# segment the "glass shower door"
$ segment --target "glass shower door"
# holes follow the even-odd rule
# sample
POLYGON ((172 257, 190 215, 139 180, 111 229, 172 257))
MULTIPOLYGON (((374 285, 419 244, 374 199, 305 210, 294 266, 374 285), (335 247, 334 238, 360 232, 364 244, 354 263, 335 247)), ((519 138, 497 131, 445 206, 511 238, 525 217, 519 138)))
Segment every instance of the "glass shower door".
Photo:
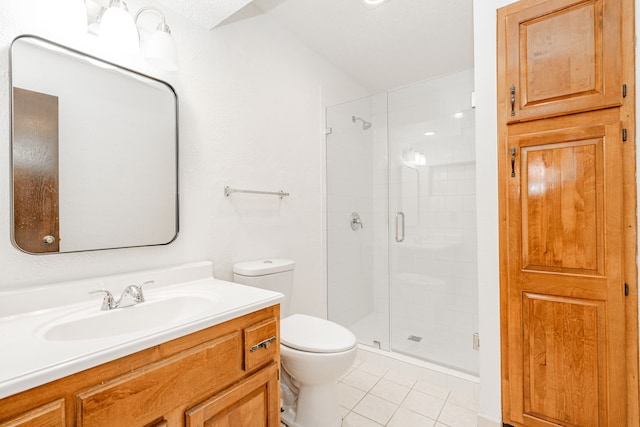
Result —
POLYGON ((328 293, 328 318, 350 329, 356 336, 359 342, 375 348, 389 350, 389 298, 387 234, 388 206, 386 125, 386 93, 328 108, 326 119, 328 130, 326 142, 327 258, 328 293))
POLYGON ((478 356, 473 347, 474 335, 477 331, 477 274, 476 247, 474 111, 470 106, 473 87, 473 73, 469 70, 388 92, 389 202, 390 309, 391 350, 474 374, 478 374, 478 356))

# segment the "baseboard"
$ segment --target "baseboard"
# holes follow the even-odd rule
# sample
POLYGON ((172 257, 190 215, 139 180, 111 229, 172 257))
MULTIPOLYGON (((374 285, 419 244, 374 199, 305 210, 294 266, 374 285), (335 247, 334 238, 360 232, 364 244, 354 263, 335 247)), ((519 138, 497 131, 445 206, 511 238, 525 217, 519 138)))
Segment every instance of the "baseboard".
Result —
POLYGON ((478 422, 477 426, 480 427, 503 427, 502 421, 494 419, 486 415, 480 414, 478 414, 478 422))

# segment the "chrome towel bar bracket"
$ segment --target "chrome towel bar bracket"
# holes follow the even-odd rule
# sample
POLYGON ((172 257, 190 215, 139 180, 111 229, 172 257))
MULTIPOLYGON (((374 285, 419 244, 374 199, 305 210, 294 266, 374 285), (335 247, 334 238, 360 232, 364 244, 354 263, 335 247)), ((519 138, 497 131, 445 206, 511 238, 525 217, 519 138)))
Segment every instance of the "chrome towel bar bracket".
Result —
POLYGON ((290 194, 281 190, 277 192, 259 191, 251 190, 233 189, 228 186, 224 186, 224 194, 226 198, 233 193, 244 193, 255 194, 270 195, 274 195, 279 196, 280 200, 284 197, 289 196, 290 194))

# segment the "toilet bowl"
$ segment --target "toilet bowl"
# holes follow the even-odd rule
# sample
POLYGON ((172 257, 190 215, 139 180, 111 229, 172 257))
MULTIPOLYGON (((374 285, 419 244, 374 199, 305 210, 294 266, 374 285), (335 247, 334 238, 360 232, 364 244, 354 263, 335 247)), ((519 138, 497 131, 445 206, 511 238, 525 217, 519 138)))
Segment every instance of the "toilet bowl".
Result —
POLYGON ((281 306, 280 339, 281 362, 282 368, 282 399, 283 403, 282 422, 291 427, 339 427, 342 421, 339 412, 337 398, 337 379, 349 371, 357 355, 356 337, 347 329, 327 320, 302 314, 288 315, 289 299, 291 292, 294 262, 282 259, 271 259, 245 262, 234 265, 234 282, 278 291, 285 295, 285 300, 281 306))
POLYGON ((294 386, 298 388, 295 414, 291 411, 283 411, 283 419, 292 427, 322 426, 339 427, 341 423, 337 399, 337 379, 346 373, 352 365, 357 355, 356 339, 351 332, 341 326, 326 320, 300 314, 294 314, 281 320, 281 363, 284 370, 291 378, 294 386))

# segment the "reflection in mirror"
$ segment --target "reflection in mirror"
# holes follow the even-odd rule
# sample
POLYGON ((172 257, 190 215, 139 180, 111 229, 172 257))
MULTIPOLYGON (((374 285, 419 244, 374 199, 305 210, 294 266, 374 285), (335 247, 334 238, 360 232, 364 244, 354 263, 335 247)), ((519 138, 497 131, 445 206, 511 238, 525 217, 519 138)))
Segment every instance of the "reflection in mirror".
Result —
POLYGON ((177 97, 172 87, 166 83, 114 65, 33 36, 20 36, 11 45, 13 206, 13 242, 21 250, 32 253, 66 252, 166 244, 174 240, 178 231, 177 142, 177 97))

